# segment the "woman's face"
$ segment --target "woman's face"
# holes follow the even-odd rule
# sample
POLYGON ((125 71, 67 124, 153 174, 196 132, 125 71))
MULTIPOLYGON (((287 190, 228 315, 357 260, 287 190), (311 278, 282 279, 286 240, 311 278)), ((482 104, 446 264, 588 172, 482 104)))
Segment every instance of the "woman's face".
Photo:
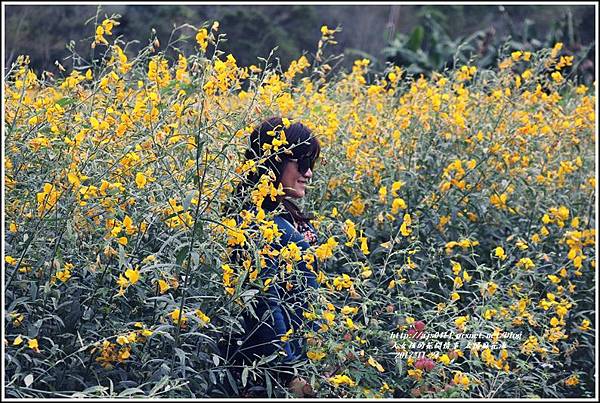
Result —
POLYGON ((312 176, 312 170, 309 168, 303 175, 298 169, 298 161, 291 159, 286 164, 280 181, 286 194, 286 196, 294 198, 300 198, 304 197, 306 190, 306 185, 308 181, 312 176))

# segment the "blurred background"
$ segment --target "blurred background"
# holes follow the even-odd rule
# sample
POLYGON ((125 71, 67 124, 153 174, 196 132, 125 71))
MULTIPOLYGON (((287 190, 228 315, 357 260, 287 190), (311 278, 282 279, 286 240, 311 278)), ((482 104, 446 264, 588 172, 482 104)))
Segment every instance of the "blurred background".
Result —
MULTIPOLYGON (((258 57, 267 57, 272 49, 277 46, 275 54, 284 69, 304 52, 315 53, 322 25, 343 28, 336 36, 339 43, 336 52, 345 54, 340 67, 349 67, 356 58, 368 57, 380 69, 388 61, 404 67, 411 73, 425 74, 474 59, 479 68, 497 64, 497 58, 514 50, 536 50, 562 41, 564 54, 576 56, 571 75, 577 73, 579 81, 588 84, 593 83, 596 28, 593 5, 376 5, 131 5, 106 4, 100 9, 94 5, 5 5, 5 70, 21 53, 31 56, 31 65, 38 74, 43 70, 56 72, 55 60, 70 68, 81 62, 72 57, 66 46, 71 40, 73 48, 84 58, 91 53, 90 44, 93 39, 94 22, 116 14, 120 15, 120 25, 114 28, 112 38, 122 34, 124 42, 134 41, 125 50, 131 57, 153 37, 153 29, 164 51, 166 44, 186 35, 193 38, 195 32, 190 28, 181 29, 171 36, 174 26, 189 23, 198 27, 203 23, 209 26, 215 19, 220 22, 219 32, 227 34, 228 39, 220 48, 234 55, 239 65, 246 66, 259 63, 258 57)), ((175 44, 181 51, 190 52, 194 42, 191 38, 189 45, 175 44)))

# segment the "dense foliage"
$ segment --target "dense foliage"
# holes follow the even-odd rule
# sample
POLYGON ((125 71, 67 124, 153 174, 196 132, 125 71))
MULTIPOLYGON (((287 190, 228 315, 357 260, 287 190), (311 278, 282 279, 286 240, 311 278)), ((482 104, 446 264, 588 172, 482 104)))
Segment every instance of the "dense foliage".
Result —
MULTIPOLYGON (((477 29, 470 28, 464 35, 456 35, 456 30, 478 25, 464 21, 466 15, 459 13, 448 13, 446 9, 435 6, 425 6, 415 15, 415 26, 409 35, 398 33, 382 51, 388 61, 406 68, 409 73, 426 75, 462 64, 472 64, 481 69, 492 69, 501 55, 519 51, 535 52, 544 48, 550 48, 557 42, 564 44, 562 49, 564 56, 572 56, 578 61, 562 73, 567 77, 587 85, 593 83, 595 70, 592 59, 594 52, 595 42, 587 37, 585 19, 578 20, 570 10, 550 24, 546 20, 543 24, 538 24, 526 17, 522 24, 516 24, 511 16, 516 10, 525 11, 520 8, 511 11, 510 16, 505 6, 499 6, 500 11, 496 17, 496 23, 477 29), (508 28, 505 34, 498 33, 498 25, 508 28), (542 25, 548 30, 544 33, 539 29, 542 25)), ((471 19, 477 21, 478 15, 474 8, 471 19)))
MULTIPOLYGON (((182 31, 172 32, 173 27, 192 21, 220 21, 222 30, 227 33, 228 41, 221 44, 221 49, 236 56, 239 65, 249 65, 257 62, 257 56, 265 56, 276 46, 275 54, 286 67, 304 51, 311 52, 319 38, 317 27, 324 25, 346 27, 336 37, 340 52, 350 56, 342 62, 350 70, 352 61, 357 56, 370 58, 372 65, 380 69, 387 59, 408 70, 419 69, 429 72, 439 68, 440 63, 451 65, 456 51, 468 59, 473 55, 478 66, 491 68, 498 56, 498 49, 508 42, 516 50, 535 51, 558 42, 564 43, 563 54, 576 55, 577 62, 573 67, 580 82, 589 85, 594 79, 594 48, 586 50, 596 39, 594 5, 561 4, 508 4, 502 5, 440 4, 340 5, 296 4, 243 5, 229 4, 168 4, 152 5, 107 3, 100 6, 85 4, 52 5, 8 4, 5 8, 5 65, 11 65, 20 53, 31 56, 29 67, 38 73, 44 70, 54 71, 56 60, 66 66, 78 66, 78 60, 70 59, 71 52, 65 48, 65 42, 73 44, 81 56, 88 57, 90 31, 103 15, 120 14, 119 24, 112 35, 138 39, 138 43, 131 43, 125 51, 131 57, 139 52, 150 32, 154 32, 162 43, 178 39, 182 31), (414 30, 423 32, 422 46, 414 41, 407 45, 406 40, 414 30)), ((194 50, 191 44, 180 43, 181 50, 188 54, 194 50)), ((166 56, 172 57, 174 52, 167 50, 166 56)))
MULTIPOLYGON (((549 397, 592 396, 594 377, 595 166, 595 95, 592 88, 574 85, 560 73, 575 61, 561 53, 561 43, 534 53, 518 51, 502 55, 494 69, 480 70, 469 64, 424 78, 412 76, 392 65, 383 72, 371 71, 369 59, 356 60, 351 71, 332 74, 330 49, 336 31, 325 27, 312 61, 302 55, 285 70, 267 58, 259 65, 239 66, 234 55, 219 52, 219 24, 195 29, 194 52, 169 60, 156 39, 132 58, 125 55, 123 42, 111 35, 118 21, 109 18, 98 24, 94 43, 97 61, 58 77, 45 73, 39 77, 28 68, 28 57, 20 57, 7 74, 5 85, 5 363, 6 395, 11 397, 90 396, 211 397, 244 395, 261 388, 272 397, 290 393, 280 384, 276 354, 246 367, 235 367, 221 348, 241 333, 240 316, 269 285, 259 274, 263 259, 274 253, 268 246, 280 233, 267 214, 244 212, 241 225, 222 211, 239 179, 261 162, 241 159, 250 130, 265 117, 279 115, 308 124, 324 147, 303 210, 315 213, 321 244, 302 255, 292 246, 279 252, 282 281, 293 280, 295 264, 302 258, 316 271, 321 286, 312 296, 306 317, 320 321, 316 334, 300 328, 283 337, 307 339, 309 361, 297 363, 295 371, 310 382, 319 397, 549 397), (437 341, 428 347, 424 336, 445 332, 455 337, 480 332, 491 335, 485 345, 437 341), (254 251, 253 258, 240 262, 230 259, 232 248, 241 245, 254 251)), ((266 176, 252 195, 254 201, 278 193, 266 176)), ((285 152, 286 139, 278 135, 271 152, 285 152)))

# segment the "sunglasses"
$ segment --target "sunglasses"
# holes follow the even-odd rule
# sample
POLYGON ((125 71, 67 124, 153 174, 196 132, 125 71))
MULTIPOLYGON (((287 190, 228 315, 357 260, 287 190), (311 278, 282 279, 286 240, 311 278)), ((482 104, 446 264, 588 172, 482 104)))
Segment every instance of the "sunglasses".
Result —
POLYGON ((296 162, 298 167, 298 171, 302 174, 304 175, 308 170, 309 168, 312 172, 313 171, 317 158, 313 158, 306 157, 299 159, 289 159, 289 161, 296 162))

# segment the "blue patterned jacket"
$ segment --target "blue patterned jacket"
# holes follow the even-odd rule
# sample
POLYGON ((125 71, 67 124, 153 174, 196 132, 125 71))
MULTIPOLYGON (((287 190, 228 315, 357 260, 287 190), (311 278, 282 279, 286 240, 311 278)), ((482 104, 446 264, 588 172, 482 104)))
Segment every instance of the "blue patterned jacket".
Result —
MULTIPOLYGON (((255 309, 258 320, 248 313, 244 316, 245 328, 247 337, 242 348, 243 354, 255 358, 252 355, 267 356, 281 348, 285 353, 284 362, 294 361, 305 357, 302 341, 297 332, 302 323, 309 326, 315 331, 318 327, 316 323, 307 321, 303 316, 303 311, 307 309, 307 289, 318 287, 315 274, 307 268, 303 260, 296 263, 295 278, 299 281, 294 281, 292 290, 288 291, 281 279, 281 273, 285 272, 284 266, 280 266, 277 258, 270 258, 266 267, 261 270, 260 275, 263 281, 269 278, 273 279, 269 286, 268 291, 258 298, 259 302, 255 309), (286 342, 281 342, 281 336, 285 335, 291 328, 295 331, 286 342)), ((293 242, 303 251, 309 248, 309 243, 301 233, 287 220, 281 216, 276 216, 274 220, 282 234, 278 243, 271 246, 278 249, 293 242)), ((316 235, 315 229, 309 223, 309 229, 316 235)), ((312 264, 316 267, 316 263, 312 264)))

